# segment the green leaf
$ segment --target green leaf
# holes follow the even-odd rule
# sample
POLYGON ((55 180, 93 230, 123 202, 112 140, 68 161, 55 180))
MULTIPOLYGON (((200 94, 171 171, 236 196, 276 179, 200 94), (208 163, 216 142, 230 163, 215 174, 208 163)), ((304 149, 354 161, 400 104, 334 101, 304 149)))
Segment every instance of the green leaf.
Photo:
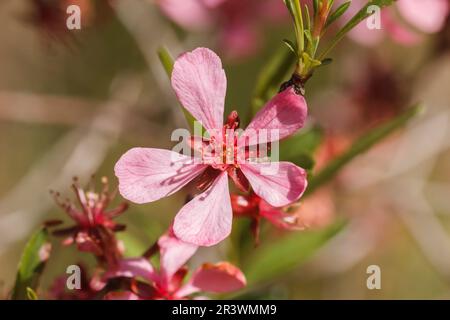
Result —
POLYGON ((310 45, 311 49, 314 45, 314 42, 312 38, 312 35, 310 30, 305 30, 304 33, 307 40, 310 45))
POLYGON ((296 46, 298 50, 297 54, 299 57, 302 51, 303 53, 304 47, 304 39, 303 35, 304 31, 303 19, 301 6, 299 0, 284 0, 284 2, 288 9, 293 19, 294 23, 296 38, 297 46, 296 46))
POLYGON ((330 162, 324 169, 314 176, 308 181, 308 187, 305 194, 306 195, 311 193, 320 186, 332 179, 342 168, 356 157, 370 149, 374 145, 381 141, 392 133, 404 126, 410 120, 417 115, 423 110, 422 106, 418 105, 410 108, 395 118, 371 130, 354 142, 350 148, 342 154, 330 162))
POLYGON ((25 289, 27 290, 27 294, 28 300, 39 300, 38 297, 37 293, 32 289, 33 288, 28 287, 25 289))
POLYGON ((48 234, 47 229, 43 228, 35 233, 31 238, 26 245, 19 263, 15 284, 12 295, 12 300, 26 300, 29 296, 29 289, 35 291, 39 283, 39 280, 49 256, 49 252, 51 248, 51 244, 48 240, 48 234))
POLYGON ((305 31, 308 30, 308 31, 311 30, 311 18, 308 5, 305 4, 304 6, 305 14, 305 31))
POLYGON ((244 267, 244 272, 246 275, 249 285, 266 282, 270 280, 274 280, 278 277, 296 268, 306 261, 321 247, 343 229, 345 223, 341 221, 330 226, 320 230, 312 231, 302 231, 289 233, 285 236, 277 241, 262 245, 255 250, 253 255, 248 259, 248 263, 244 267))
POLYGON ((314 16, 318 16, 317 15, 319 12, 319 0, 313 0, 314 16))
POLYGON ((381 8, 389 6, 393 4, 397 0, 371 0, 337 33, 331 42, 328 48, 320 55, 319 60, 323 60, 324 57, 328 55, 331 50, 343 39, 345 35, 361 22, 373 14, 373 12, 369 13, 367 10, 369 6, 375 5, 381 8))
MULTIPOLYGON (((174 61, 171 55, 167 49, 168 48, 162 47, 157 50, 159 59, 167 74, 170 80, 172 72, 173 71, 174 61)), ((194 129, 195 118, 191 115, 189 111, 182 106, 182 110, 185 116, 187 122, 191 131, 192 133, 194 129)))
POLYGON ((344 14, 348 9, 351 4, 351 1, 348 1, 339 6, 329 17, 327 20, 326 27, 327 27, 330 25, 344 14))
POLYGON ((295 55, 284 47, 281 47, 273 56, 261 71, 258 77, 252 102, 252 115, 256 114, 272 95, 277 92, 282 82, 294 64, 296 59, 295 55))
POLYGON ((290 50, 295 54, 297 54, 296 44, 291 41, 287 39, 283 39, 283 41, 290 50))
POLYGON ((165 70, 169 78, 170 78, 173 70, 174 61, 172 57, 167 48, 163 47, 160 47, 157 52, 159 59, 165 70))

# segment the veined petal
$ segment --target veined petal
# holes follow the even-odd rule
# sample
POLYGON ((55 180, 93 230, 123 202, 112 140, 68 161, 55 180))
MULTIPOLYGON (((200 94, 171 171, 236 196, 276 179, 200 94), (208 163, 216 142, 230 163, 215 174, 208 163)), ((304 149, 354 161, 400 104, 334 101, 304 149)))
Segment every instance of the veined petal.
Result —
POLYGON ((151 202, 170 195, 174 193, 183 187, 204 170, 206 166, 202 164, 197 164, 189 157, 168 150, 148 148, 133 148, 124 154, 115 165, 115 173, 119 180, 119 191, 124 198, 136 203, 142 203, 151 202))
POLYGON ((171 80, 172 86, 181 104, 207 129, 218 129, 223 127, 223 116, 227 82, 220 58, 212 51, 206 48, 198 48, 190 52, 184 53, 176 60, 172 74, 171 80))
POLYGON ((183 241, 200 246, 211 246, 217 244, 228 236, 231 232, 232 218, 232 213, 227 174, 224 171, 205 192, 197 196, 183 207, 176 216, 174 222, 173 229, 176 236, 183 241))
POLYGON ((303 96, 296 94, 293 88, 288 88, 271 99, 256 115, 246 129, 241 139, 246 136, 250 138, 250 144, 255 144, 252 139, 258 134, 258 144, 280 140, 294 133, 304 125, 307 115, 307 103, 303 96))
POLYGON ((275 162, 270 164, 266 163, 258 163, 241 165, 241 169, 249 181, 255 193, 271 205, 275 207, 281 207, 289 204, 299 199, 305 190, 307 185, 306 174, 305 170, 289 162, 275 162))
POLYGON ((203 264, 195 273, 190 281, 192 287, 200 289, 198 291, 217 293, 223 293, 236 291, 246 286, 246 278, 240 269, 233 265, 227 262, 220 262, 215 264, 203 264))
POLYGON ((196 251, 198 247, 192 244, 184 242, 175 237, 175 235, 171 232, 160 237, 158 241, 158 245, 160 249, 160 267, 162 275, 167 281, 182 267, 184 266, 189 259, 193 256, 196 251))

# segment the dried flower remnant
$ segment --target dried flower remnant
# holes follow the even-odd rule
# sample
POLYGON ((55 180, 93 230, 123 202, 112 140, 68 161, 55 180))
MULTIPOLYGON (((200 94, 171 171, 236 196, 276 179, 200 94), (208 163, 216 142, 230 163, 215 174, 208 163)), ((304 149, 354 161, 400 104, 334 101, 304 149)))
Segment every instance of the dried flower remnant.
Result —
MULTIPOLYGON (((114 232, 121 231, 125 229, 124 225, 116 223, 113 219, 120 215, 129 207, 125 201, 113 209, 108 209, 108 207, 114 199, 117 191, 110 192, 108 179, 104 176, 101 180, 102 184, 102 189, 98 192, 94 192, 94 182, 92 177, 89 189, 86 191, 78 185, 78 178, 74 178, 72 187, 76 195, 77 203, 73 203, 68 199, 63 201, 58 192, 51 191, 57 204, 69 215, 76 224, 75 226, 59 229, 52 232, 57 236, 68 236, 63 242, 66 246, 75 243, 80 251, 92 252, 101 262, 110 265, 114 265, 121 256, 121 249, 120 245, 115 237, 114 232)), ((54 222, 49 223, 54 225, 54 222)))
POLYGON ((206 246, 214 245, 226 238, 231 233, 232 213, 228 184, 228 175, 239 188, 246 190, 251 186, 256 194, 273 206, 279 207, 287 205, 299 199, 306 188, 306 171, 290 162, 270 162, 263 158, 252 146, 267 146, 294 133, 303 126, 306 119, 307 107, 304 97, 296 94, 292 87, 276 95, 253 119, 240 136, 235 130, 239 124, 237 113, 233 112, 224 127, 222 123, 227 81, 220 59, 214 52, 205 48, 199 48, 191 52, 183 54, 176 60, 172 75, 172 85, 182 105, 208 130, 209 138, 193 137, 195 150, 200 149, 202 157, 193 157, 166 150, 149 148, 134 148, 125 153, 116 164, 115 173, 119 180, 119 190, 124 198, 137 203, 151 202, 173 194, 196 178, 200 180, 198 186, 202 193, 186 204, 179 212, 175 218, 173 229, 177 237, 184 241, 197 245, 206 246), (269 165, 274 172, 263 174, 269 165))
POLYGON ((128 278, 132 279, 128 290, 112 292, 108 293, 105 298, 113 300, 138 300, 142 299, 155 300, 165 299, 169 300, 180 299, 190 299, 202 292, 223 293, 239 290, 247 284, 244 274, 235 266, 227 262, 220 262, 215 264, 205 263, 197 269, 186 283, 183 281, 188 273, 188 269, 185 265, 190 258, 194 255, 198 247, 184 242, 176 238, 171 230, 158 240, 158 245, 160 256, 160 266, 158 271, 146 258, 123 259, 116 268, 109 271, 105 274, 105 280, 116 278, 128 278))

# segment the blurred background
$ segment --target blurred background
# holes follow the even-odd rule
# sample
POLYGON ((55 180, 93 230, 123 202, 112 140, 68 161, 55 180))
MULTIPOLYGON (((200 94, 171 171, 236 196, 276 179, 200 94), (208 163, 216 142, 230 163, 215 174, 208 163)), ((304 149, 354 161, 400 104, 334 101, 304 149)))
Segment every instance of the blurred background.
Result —
MULTIPOLYGON (((170 148, 173 144, 170 140, 171 130, 187 126, 156 52, 161 45, 167 47, 174 56, 200 46, 212 48, 222 57, 228 81, 225 115, 234 109, 244 116, 248 114, 259 73, 283 44, 281 39, 292 38, 292 29, 289 17, 280 0, 256 13, 254 5, 247 8, 246 0, 208 13, 209 21, 185 8, 181 19, 170 8, 170 1, 132 0, 1 0, 0 6, 0 293, 4 298, 14 282, 16 267, 28 236, 47 219, 68 219, 49 194, 49 189, 58 190, 65 197, 73 198, 70 187, 73 176, 77 176, 82 184, 87 184, 91 175, 107 176, 114 187, 117 182, 113 173, 114 164, 125 151, 134 146, 170 148), (81 7, 82 30, 67 30, 65 10, 70 3, 81 7)), ((403 110, 417 102, 423 102, 426 111, 408 125, 347 165, 338 177, 313 193, 301 207, 300 216, 312 230, 321 230, 338 221, 347 221, 342 230, 288 273, 279 274, 252 291, 252 297, 302 299, 450 299, 450 68, 450 24, 446 13, 439 29, 432 32, 418 32, 416 41, 405 43, 389 37, 389 32, 375 44, 362 43, 355 37, 344 40, 331 55, 333 63, 318 70, 308 84, 306 93, 310 115, 309 123, 322 127, 324 139, 314 155, 317 169, 348 147, 356 137, 399 114, 403 110), (368 265, 377 265, 381 268, 382 290, 367 290, 368 265)), ((133 205, 119 220, 127 225, 127 231, 117 234, 126 247, 126 256, 136 256, 146 250, 167 228, 187 196, 180 192, 168 198, 146 205, 133 205)), ((79 254, 73 247, 63 248, 55 238, 52 255, 42 282, 42 288, 49 287, 55 277, 64 273, 67 265, 80 262, 93 263, 88 255, 79 254)), ((191 263, 195 265, 208 261, 231 260, 238 265, 245 264, 245 254, 231 254, 229 240, 217 246, 200 250, 191 263)), ((261 236, 261 245, 251 251, 260 256, 271 241, 289 232, 267 226, 261 236)), ((403 22, 399 8, 393 8, 391 16, 403 22)))

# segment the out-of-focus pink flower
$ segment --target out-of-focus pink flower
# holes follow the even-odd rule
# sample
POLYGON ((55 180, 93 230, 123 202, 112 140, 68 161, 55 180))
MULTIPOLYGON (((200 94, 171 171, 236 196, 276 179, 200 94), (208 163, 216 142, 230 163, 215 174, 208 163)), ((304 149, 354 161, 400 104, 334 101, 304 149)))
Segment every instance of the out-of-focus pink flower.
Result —
MULTIPOLYGON (((91 185, 90 190, 86 191, 79 186, 76 177, 72 186, 76 195, 78 206, 67 199, 62 201, 58 192, 52 192, 56 202, 76 223, 74 226, 53 231, 53 234, 57 236, 69 236, 62 242, 66 245, 76 243, 79 250, 93 253, 103 262, 113 265, 121 255, 121 249, 114 235, 114 232, 124 230, 126 226, 116 223, 113 219, 121 214, 128 208, 128 204, 124 202, 114 209, 106 209, 115 197, 116 192, 110 193, 107 177, 102 177, 102 190, 96 194, 91 185)), ((51 225, 60 224, 52 221, 47 224, 51 225)))
MULTIPOLYGON (((369 29, 365 21, 362 22, 348 34, 349 36, 359 43, 370 46, 378 44, 385 36, 389 36, 395 41, 404 45, 413 45, 420 41, 421 37, 421 33, 431 34, 440 31, 443 27, 450 10, 450 6, 448 0, 398 0, 393 8, 384 8, 381 13, 381 29, 369 29)), ((348 18, 352 16, 367 3, 361 0, 353 0, 348 12, 344 15, 348 18)))
POLYGON ((247 57, 255 52, 260 47, 262 35, 261 31, 270 23, 276 23, 288 21, 288 12, 281 0, 185 0, 181 1, 177 0, 156 0, 157 3, 161 10, 166 16, 185 29, 194 31, 217 28, 219 32, 219 44, 223 52, 230 58, 238 58, 247 57))
POLYGON ((198 247, 194 245, 183 242, 175 237, 172 231, 170 231, 158 240, 158 244, 160 255, 160 267, 158 271, 146 258, 123 259, 116 268, 109 271, 105 274, 105 279, 118 278, 144 279, 146 283, 139 281, 132 281, 130 290, 126 291, 109 293, 105 298, 108 299, 124 299, 128 300, 147 299, 188 299, 194 294, 201 292, 220 293, 225 293, 235 291, 243 288, 246 284, 246 280, 244 275, 238 268, 227 262, 220 262, 215 264, 205 263, 195 271, 190 279, 185 284, 183 281, 188 271, 185 265, 190 258, 194 255, 198 247))
POLYGON ((219 243, 231 233, 232 213, 228 184, 228 176, 234 181, 236 186, 246 192, 251 184, 255 193, 273 206, 278 207, 288 205, 301 197, 307 185, 305 170, 289 162, 268 162, 260 158, 259 153, 252 153, 248 147, 270 143, 289 136, 303 126, 307 112, 307 106, 304 98, 296 94, 293 88, 289 88, 275 96, 254 118, 241 136, 235 130, 239 124, 239 118, 234 110, 229 117, 226 124, 222 127, 224 104, 226 89, 226 77, 219 57, 207 48, 199 48, 191 52, 181 55, 175 63, 172 75, 172 85, 180 102, 208 131, 210 138, 192 137, 194 148, 202 154, 201 158, 182 155, 171 151, 151 148, 133 148, 122 156, 115 166, 115 173, 119 180, 119 190, 126 199, 138 203, 152 202, 175 193, 198 176, 197 186, 203 192, 185 205, 176 216, 173 229, 177 237, 186 242, 203 246, 209 246, 219 243), (273 172, 263 174, 268 165, 274 168, 273 172), (258 161, 250 160, 256 157, 258 161))
POLYGON ((57 40, 65 44, 76 34, 73 30, 68 30, 66 21, 68 17, 67 8, 72 5, 76 5, 80 8, 81 16, 81 29, 83 30, 94 25, 98 25, 109 19, 113 16, 113 7, 115 0, 103 0, 99 1, 91 0, 29 0, 31 12, 24 17, 24 20, 36 27, 43 36, 43 38, 47 43, 50 40, 57 40))
POLYGON ((333 159, 340 154, 350 146, 352 142, 352 138, 345 135, 332 133, 327 133, 324 138, 317 150, 314 157, 315 161, 314 171, 316 172, 324 168, 329 161, 333 159))
POLYGON ((333 197, 333 193, 328 187, 322 187, 311 194, 300 202, 300 203, 291 213, 296 219, 296 223, 304 228, 320 228, 329 225, 333 220, 335 216, 335 205, 333 197))

